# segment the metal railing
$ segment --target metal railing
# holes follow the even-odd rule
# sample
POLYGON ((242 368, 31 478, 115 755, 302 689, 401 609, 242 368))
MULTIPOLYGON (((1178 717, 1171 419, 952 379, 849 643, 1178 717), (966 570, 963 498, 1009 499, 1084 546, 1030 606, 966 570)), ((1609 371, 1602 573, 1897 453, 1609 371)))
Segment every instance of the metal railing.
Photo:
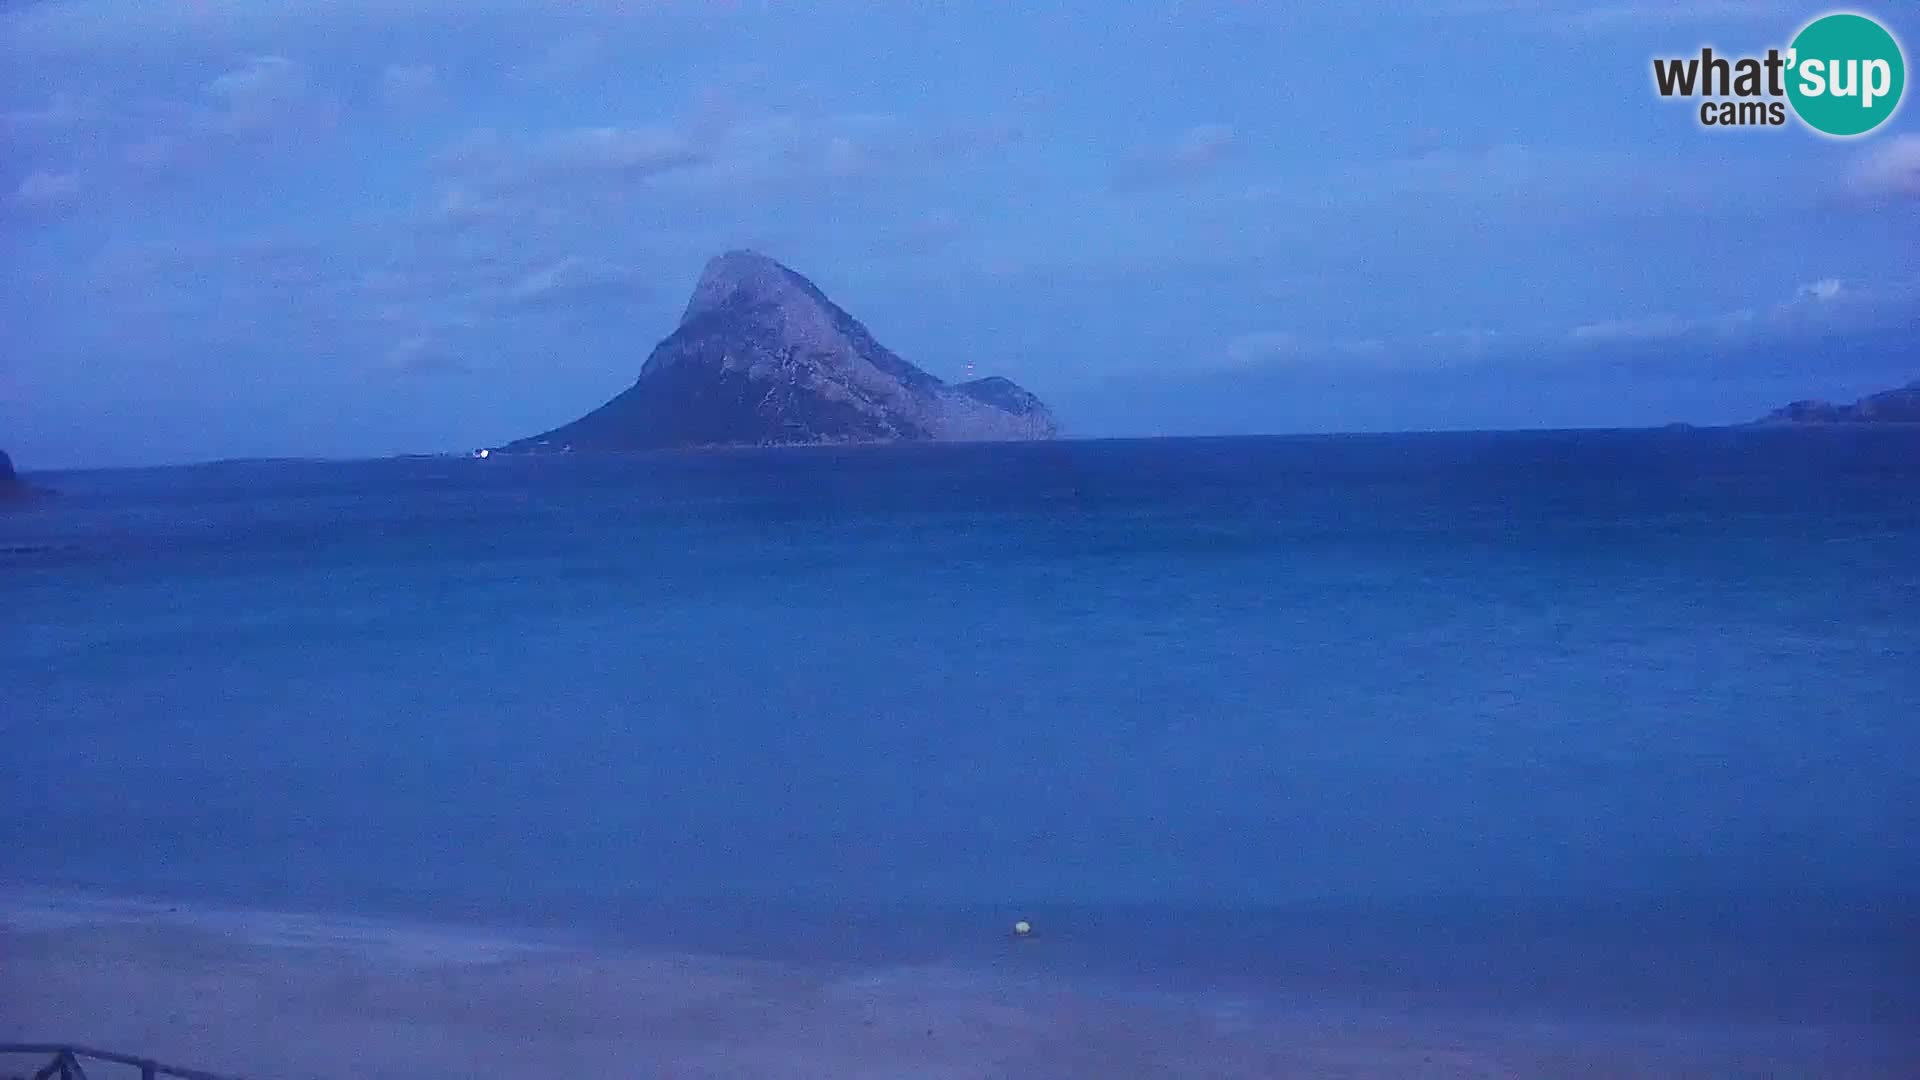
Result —
MULTIPOLYGON (((73 1045, 49 1044, 0 1044, 0 1058, 16 1056, 49 1057, 48 1061, 36 1071, 20 1075, 31 1080, 96 1080, 87 1073, 86 1064, 122 1066, 138 1070, 141 1080, 168 1078, 175 1080, 240 1080, 235 1077, 198 1070, 168 1066, 149 1059, 73 1045)), ((97 1080, 106 1080, 111 1076, 125 1074, 119 1070, 102 1070, 97 1080)), ((0 1075, 13 1076, 11 1069, 0 1068, 0 1075)))

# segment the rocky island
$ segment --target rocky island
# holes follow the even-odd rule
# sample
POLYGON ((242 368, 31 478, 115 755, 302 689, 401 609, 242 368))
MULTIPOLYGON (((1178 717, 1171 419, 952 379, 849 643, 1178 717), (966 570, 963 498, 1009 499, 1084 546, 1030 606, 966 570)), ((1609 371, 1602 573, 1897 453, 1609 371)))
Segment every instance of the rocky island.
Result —
POLYGON ((21 480, 15 472, 11 459, 5 451, 0 451, 0 501, 9 501, 40 493, 38 489, 21 480))
POLYGON ((952 385, 918 368, 879 344, 861 323, 831 301, 806 278, 770 258, 751 251, 732 251, 712 259, 704 269, 677 329, 655 347, 632 387, 572 423, 500 447, 505 452, 641 450, 674 447, 916 441, 1046 440, 1058 432, 1052 416, 1041 400, 1009 380, 996 376, 952 385))
POLYGON ((1920 423, 1920 380, 1906 386, 1870 395, 1851 404, 1841 405, 1819 400, 1796 401, 1771 413, 1755 423, 1770 425, 1788 424, 1915 423, 1920 423))

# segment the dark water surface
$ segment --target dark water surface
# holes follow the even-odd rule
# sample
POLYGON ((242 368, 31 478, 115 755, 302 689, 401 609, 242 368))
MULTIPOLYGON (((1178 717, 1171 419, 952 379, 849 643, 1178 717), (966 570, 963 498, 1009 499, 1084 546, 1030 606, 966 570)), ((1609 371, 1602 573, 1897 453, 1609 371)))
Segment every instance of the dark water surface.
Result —
POLYGON ((0 516, 0 882, 333 910, 454 914, 725 950, 946 959, 1353 991, 1385 1001, 1425 995, 1881 1019, 1914 1015, 1920 881, 1920 430, 1535 433, 747 451, 633 457, 242 464, 41 476, 64 494, 0 516), (1001 929, 1019 913, 1035 918, 1041 938, 1009 951, 1001 929))

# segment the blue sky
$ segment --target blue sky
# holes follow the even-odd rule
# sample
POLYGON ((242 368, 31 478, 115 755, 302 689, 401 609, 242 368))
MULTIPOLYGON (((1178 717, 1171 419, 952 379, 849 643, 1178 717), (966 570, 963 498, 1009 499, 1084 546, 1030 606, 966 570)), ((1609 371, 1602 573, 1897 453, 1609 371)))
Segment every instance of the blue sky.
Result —
MULTIPOLYGON (((1046 397, 1075 435, 1117 435, 1728 422, 1802 395, 1849 397, 1920 376, 1920 114, 1910 102, 1880 131, 1843 142, 1798 127, 1708 132, 1687 105, 1654 96, 1650 58, 1781 46, 1823 6, 1759 3, 1355 2, 1317 8, 1248 2, 1062 5, 436 0, 33 0, 0 5, 0 328, 0 440, 25 468, 174 462, 251 455, 367 455, 494 444, 571 419, 624 388, 675 321, 704 259, 729 247, 756 246, 810 276, 897 352, 940 376, 1005 373, 1046 397)), ((1913 4, 1858 4, 1908 43, 1920 40, 1913 4)))

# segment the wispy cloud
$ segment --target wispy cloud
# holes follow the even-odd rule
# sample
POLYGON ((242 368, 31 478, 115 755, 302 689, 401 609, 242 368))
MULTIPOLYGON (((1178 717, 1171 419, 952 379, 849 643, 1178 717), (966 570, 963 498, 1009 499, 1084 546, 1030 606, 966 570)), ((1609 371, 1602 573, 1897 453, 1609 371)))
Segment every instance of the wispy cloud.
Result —
POLYGON ((697 164, 706 159, 706 153, 681 133, 667 126, 634 128, 612 127, 581 128, 557 134, 537 149, 532 160, 534 168, 563 174, 582 173, 632 177, 643 177, 697 164))
POLYGON ((12 206, 27 212, 48 212, 69 207, 77 202, 81 189, 79 176, 73 172, 36 171, 27 175, 16 188, 10 200, 12 206))
POLYGON ((430 64, 391 64, 382 71, 378 81, 378 94, 381 102, 391 109, 404 110, 417 109, 438 103, 441 98, 441 79, 437 68, 430 64))
POLYGON ((902 229, 899 239, 899 249, 912 253, 920 253, 940 249, 959 239, 966 231, 961 216, 948 208, 937 208, 909 220, 902 229))
POLYGON ((1828 277, 1801 286, 1796 295, 1801 298, 1824 302, 1834 301, 1844 293, 1844 286, 1840 278, 1828 277))
POLYGON ((1306 212, 1408 204, 1410 200, 1525 206, 1583 213, 1626 213, 1640 218, 1655 209, 1678 207, 1722 209, 1753 192, 1730 177, 1704 176, 1681 158, 1667 158, 1623 149, 1505 143, 1459 146, 1427 145, 1414 153, 1376 159, 1308 165, 1292 176, 1254 182, 1239 189, 1235 197, 1247 205, 1289 205, 1306 212))
POLYGON ((427 212, 426 221, 430 225, 458 230, 499 222, 514 213, 506 203, 496 198, 480 196, 464 188, 454 187, 446 190, 427 212))
POLYGON ((1222 350, 1225 368, 1267 368, 1286 366, 1432 367, 1444 363, 1553 356, 1577 357, 1589 351, 1690 340, 1737 343, 1784 332, 1816 332, 1826 328, 1855 328, 1911 319, 1920 303, 1920 281, 1898 282, 1872 289, 1852 286, 1835 276, 1800 284, 1787 298, 1771 303, 1686 316, 1661 313, 1588 321, 1563 330, 1487 329, 1442 330, 1394 337, 1311 337, 1287 331, 1255 331, 1229 337, 1222 350))
POLYGON ((206 123, 219 132, 237 136, 254 136, 289 133, 289 129, 316 123, 332 124, 337 112, 331 101, 314 92, 305 66, 283 56, 267 55, 251 57, 244 64, 212 79, 204 89, 215 108, 202 114, 206 123))
POLYGON ((1229 338, 1223 351, 1225 366, 1230 368, 1267 367, 1295 363, 1306 364, 1339 363, 1358 361, 1376 363, 1387 360, 1395 343, 1376 337, 1339 337, 1311 338, 1289 331, 1252 331, 1229 338))
POLYGON ((45 104, 17 108, 0 115, 0 128, 17 138, 43 137, 66 132, 97 112, 97 103, 85 101, 69 93, 55 92, 45 104))
POLYGON ((268 150, 310 147, 321 137, 340 128, 343 112, 338 99, 316 85, 306 65, 282 55, 256 55, 206 80, 197 98, 140 101, 122 105, 112 129, 130 133, 118 154, 118 164, 136 177, 181 176, 247 159, 268 150))
POLYGON ((605 59, 608 47, 600 38, 591 35, 575 34, 537 46, 531 54, 513 64, 507 74, 512 81, 530 84, 543 84, 561 82, 580 75, 605 59))
POLYGON ((387 372, 403 375, 430 375, 468 372, 471 368, 466 359, 437 338, 429 334, 416 334, 404 338, 391 345, 384 354, 382 367, 387 372))
POLYGON ((1115 169, 1114 185, 1124 190, 1190 182, 1210 174, 1226 162, 1239 148, 1239 136, 1232 126, 1222 123, 1203 123, 1188 127, 1166 143, 1136 148, 1115 169))
POLYGON ((1286 331, 1256 331, 1235 336, 1227 341, 1224 351, 1227 361, 1236 365, 1266 362, 1306 354, 1308 343, 1300 335, 1286 331))
POLYGON ((1704 321, 1684 319, 1670 314, 1655 314, 1644 316, 1604 320, 1574 326, 1568 334, 1569 340, 1577 344, 1601 344, 1668 339, 1698 330, 1707 325, 1704 321))
POLYGON ((567 306, 636 299, 642 288, 643 277, 632 269, 593 258, 569 255, 559 260, 537 268, 515 283, 507 295, 512 303, 525 306, 567 306))
POLYGON ((1893 281, 1865 287, 1829 276, 1797 286, 1788 298, 1771 303, 1683 317, 1665 314, 1588 323, 1574 328, 1567 337, 1575 345, 1594 345, 1689 338, 1744 339, 1764 332, 1809 331, 1827 327, 1845 327, 1878 321, 1911 319, 1920 300, 1920 281, 1893 281))
POLYGON ((492 129, 479 129, 459 139, 437 157, 441 167, 467 183, 497 190, 512 190, 583 183, 631 185, 676 170, 689 168, 707 161, 707 152, 669 125, 635 127, 606 126, 573 128, 539 135, 510 137, 492 129))
POLYGON ((1848 174, 1848 182, 1854 193, 1871 198, 1920 199, 1920 134, 1903 134, 1873 145, 1856 158, 1848 174))

